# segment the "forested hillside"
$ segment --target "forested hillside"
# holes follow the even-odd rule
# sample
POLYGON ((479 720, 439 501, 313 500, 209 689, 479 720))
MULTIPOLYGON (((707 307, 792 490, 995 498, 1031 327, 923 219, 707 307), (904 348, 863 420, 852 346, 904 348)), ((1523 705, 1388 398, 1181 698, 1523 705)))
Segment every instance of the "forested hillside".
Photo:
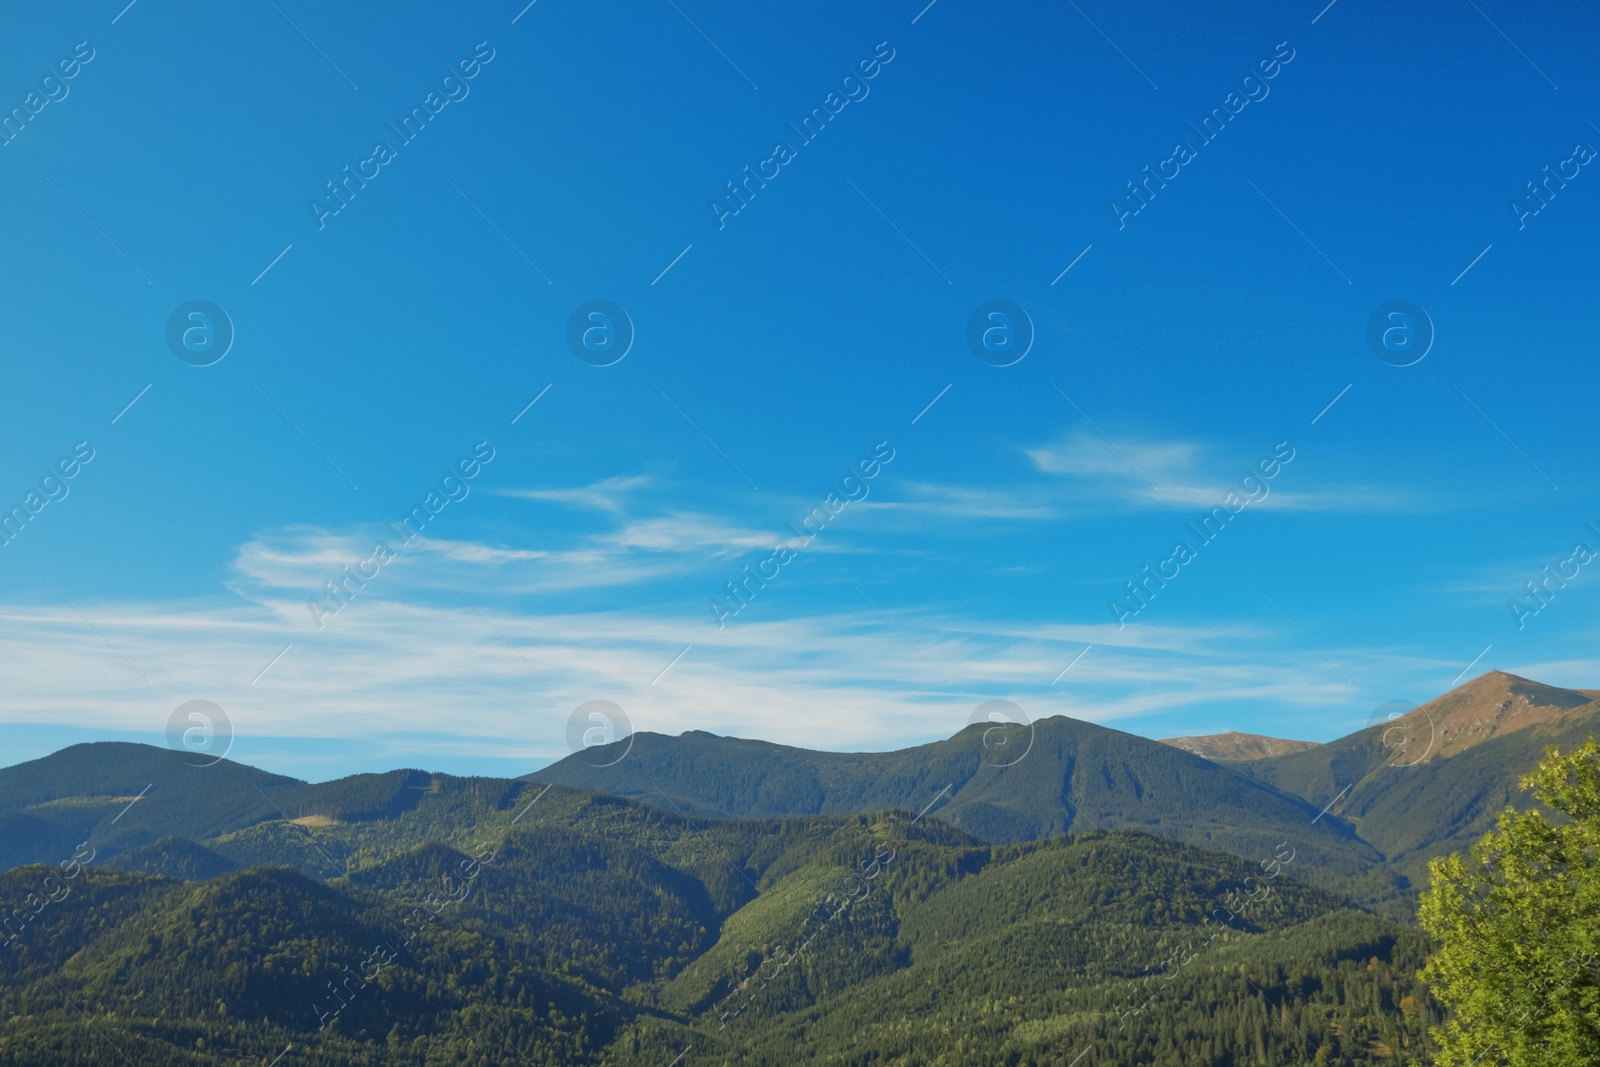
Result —
POLYGON ((945 742, 887 754, 820 753, 704 734, 636 737, 627 759, 603 769, 576 758, 516 781, 397 770, 313 785, 228 762, 194 768, 177 753, 133 744, 85 745, 0 772, 0 1064, 557 1064, 790 1063, 1195 1065, 1425 1063, 1438 1010, 1416 977, 1430 949, 1410 920, 1423 862, 1475 834, 1490 810, 1525 800, 1514 781, 1547 744, 1593 730, 1589 696, 1490 674, 1402 719, 1299 752, 1224 763, 1072 719, 966 730, 945 742), (1439 744, 1407 749, 1423 722, 1439 744))
POLYGON ((1492 826, 1492 816, 1507 805, 1528 803, 1518 779, 1532 771, 1551 744, 1567 749, 1600 732, 1600 706, 1593 691, 1559 689, 1493 670, 1406 714, 1312 749, 1238 765, 1242 771, 1305 798, 1344 820, 1385 858, 1385 867, 1414 887, 1424 879, 1429 859, 1464 848, 1492 826))
MULTIPOLYGON (((323 879, 283 866, 257 866, 196 880, 103 868, 86 853, 73 868, 24 866, 0 877, 0 898, 30 903, 0 955, 0 1063, 197 1064, 268 1062, 289 1048, 316 1062, 361 1064, 670 1063, 688 1048, 693 1062, 1055 1063, 1090 1045, 1120 1062, 1228 1062, 1233 1049, 1257 1050, 1282 1063, 1387 1063, 1419 1042, 1431 1009, 1413 977, 1422 949, 1417 934, 1295 880, 1293 842, 1252 861, 1135 833, 1089 834, 994 847, 909 814, 704 822, 557 788, 523 809, 502 809, 450 843, 381 847, 348 826, 286 826, 341 873, 323 879)), ((124 856, 151 867, 164 855, 190 876, 198 860, 267 846, 266 825, 219 840, 204 854, 168 841, 124 856)))

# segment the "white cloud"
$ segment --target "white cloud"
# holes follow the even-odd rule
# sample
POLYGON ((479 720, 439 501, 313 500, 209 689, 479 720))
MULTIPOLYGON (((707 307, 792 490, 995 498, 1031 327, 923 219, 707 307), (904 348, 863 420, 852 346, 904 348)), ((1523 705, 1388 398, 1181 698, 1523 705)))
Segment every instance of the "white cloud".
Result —
POLYGON ((1417 502, 1406 490, 1360 485, 1325 485, 1310 489, 1295 488, 1301 468, 1282 463, 1272 479, 1261 479, 1252 468, 1258 460, 1273 459, 1271 444, 1254 456, 1226 458, 1216 448, 1197 441, 1168 441, 1132 438, 1111 442, 1093 433, 1078 433, 1050 443, 1022 449, 1033 474, 984 485, 903 482, 876 492, 858 508, 891 520, 898 516, 917 523, 930 516, 977 521, 1064 521, 1105 515, 1110 510, 1208 511, 1221 505, 1230 492, 1257 496, 1252 508, 1303 512, 1417 508, 1417 502), (1256 473, 1249 487, 1241 490, 1241 479, 1256 473))
MULTIPOLYGON (((962 727, 978 703, 995 698, 1013 699, 1035 718, 1058 714, 1114 725, 1202 708, 1209 724, 1219 704, 1275 712, 1291 736, 1327 736, 1359 727, 1378 699, 1363 700, 1314 656, 1269 631, 1240 626, 1203 628, 1097 625, 992 626, 923 615, 862 611, 769 621, 734 621, 720 631, 699 611, 521 614, 484 595, 426 605, 385 595, 355 600, 316 631, 301 602, 273 598, 246 605, 79 603, 93 628, 66 608, 0 607, 0 656, 9 665, 3 722, 68 724, 107 730, 161 731, 176 705, 200 697, 227 708, 240 734, 259 739, 318 738, 382 741, 384 761, 426 766, 443 751, 422 739, 406 754, 403 737, 451 734, 484 751, 537 763, 565 755, 566 719, 581 702, 603 697, 627 709, 636 728, 674 734, 693 728, 834 750, 895 748, 947 736, 962 727), (1094 647, 1060 676, 1087 644, 1094 647)), ((1400 656, 1327 648, 1351 676, 1450 675, 1460 667, 1400 656)))
POLYGON ((1322 486, 1312 490, 1288 488, 1296 483, 1293 451, 1289 462, 1280 462, 1275 454, 1276 443, 1264 443, 1258 455, 1220 457, 1214 447, 1191 441, 1166 441, 1131 438, 1115 441, 1090 433, 1077 433, 1055 442, 1023 450, 1039 472, 1071 480, 1076 497, 1102 505, 1113 502, 1148 508, 1178 509, 1219 507, 1227 494, 1258 495, 1264 487, 1268 494, 1251 505, 1256 508, 1302 511, 1343 511, 1355 508, 1389 509, 1412 504, 1410 493, 1392 488, 1364 486, 1322 486), (1263 460, 1278 468, 1272 478, 1262 478, 1256 466, 1263 460))
POLYGON ((630 492, 652 486, 656 481, 651 475, 612 476, 581 487, 553 489, 506 489, 490 490, 497 495, 589 508, 619 515, 623 512, 625 499, 630 492))
POLYGON ((630 521, 614 532, 597 538, 599 543, 621 550, 643 550, 648 552, 693 554, 702 558, 708 555, 723 557, 755 550, 770 550, 782 537, 771 531, 736 526, 706 514, 676 512, 652 518, 630 521))
POLYGON ((889 515, 902 514, 915 518, 931 515, 985 520, 1043 520, 1057 518, 1067 513, 1059 494, 1048 487, 1028 486, 1006 489, 908 482, 896 487, 898 499, 886 500, 877 494, 854 506, 866 511, 889 515))
MULTIPOLYGON (((455 734, 463 744, 536 763, 565 755, 565 719, 582 701, 605 697, 629 710, 636 728, 671 733, 700 729, 827 749, 892 748, 950 735, 985 699, 1013 699, 1035 717, 1058 714, 1110 724, 1193 713, 1232 728, 1284 719, 1283 734, 1316 739, 1359 728, 1382 698, 1436 696, 1460 667, 1391 651, 1325 648, 1350 678, 1418 679, 1414 693, 1375 692, 1369 701, 1281 631, 1227 623, 1202 627, 1056 622, 1006 623, 914 613, 859 611, 792 618, 742 616, 718 631, 698 595, 636 612, 600 610, 602 590, 626 590, 629 603, 659 602, 675 579, 711 573, 719 584, 739 557, 771 549, 785 534, 671 506, 642 518, 628 514, 629 495, 652 487, 652 476, 638 474, 571 489, 510 490, 507 495, 600 512, 604 528, 578 534, 529 534, 512 543, 419 536, 407 544, 384 526, 333 531, 301 525, 264 532, 237 549, 229 587, 239 601, 79 604, 94 626, 67 609, 0 605, 0 656, 9 668, 0 722, 76 724, 101 729, 160 731, 179 702, 204 697, 229 708, 240 731, 268 740, 318 737, 372 741, 386 761, 426 765, 434 744, 401 756, 407 738, 455 734), (306 602, 369 557, 380 540, 397 553, 319 628, 306 602), (585 591, 582 611, 563 611, 555 594, 585 591), (529 608, 520 596, 552 593, 529 608)), ((1210 508, 1247 470, 1193 441, 1105 440, 1080 435, 1025 451, 1034 473, 1017 486, 884 485, 850 510, 922 523, 930 512, 980 520, 1055 521, 1114 509, 1210 508)), ((1290 493, 1298 469, 1291 463, 1257 507, 1383 506, 1384 492, 1357 488, 1290 493)), ((850 551, 832 527, 805 552, 850 551)), ((1558 663, 1562 675, 1577 674, 1585 661, 1558 663)))
MULTIPOLYGON (((324 582, 341 583, 348 569, 392 597, 397 589, 447 589, 445 578, 499 592, 535 593, 635 586, 701 572, 753 551, 770 551, 784 536, 778 532, 737 525, 707 514, 679 511, 648 518, 622 521, 615 529, 562 537, 548 545, 498 544, 420 535, 407 543, 390 527, 381 526, 338 532, 303 526, 267 531, 241 546, 234 556, 232 590, 246 599, 265 599, 264 594, 294 589, 310 599, 324 596, 324 582), (378 567, 368 562, 381 542, 394 558, 378 567)), ((830 551, 834 547, 820 542, 807 551, 830 551)))

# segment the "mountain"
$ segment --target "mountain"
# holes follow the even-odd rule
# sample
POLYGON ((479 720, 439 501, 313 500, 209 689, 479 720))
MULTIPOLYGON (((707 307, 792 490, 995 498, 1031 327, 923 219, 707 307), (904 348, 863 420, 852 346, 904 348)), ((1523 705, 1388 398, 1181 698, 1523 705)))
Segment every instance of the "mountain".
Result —
POLYGON ((1517 782, 1550 743, 1572 744, 1600 727, 1600 706, 1589 691, 1561 689, 1492 671, 1409 713, 1335 741, 1272 755, 1266 748, 1303 743, 1239 734, 1158 742, 1061 716, 1020 725, 972 725, 949 739, 905 750, 875 753, 818 752, 695 731, 676 737, 647 733, 569 757, 520 780, 460 778, 412 769, 366 774, 314 785, 224 760, 203 768, 164 748, 116 743, 82 745, 0 771, 0 867, 63 860, 88 841, 103 863, 189 881, 260 865, 288 865, 315 878, 335 878, 398 849, 438 840, 460 847, 467 828, 497 819, 550 784, 628 798, 679 816, 754 819, 903 810, 999 845, 1093 830, 1136 829, 1240 855, 1264 855, 1290 837, 1299 841, 1306 875, 1393 915, 1403 914, 1430 857, 1458 848, 1487 827, 1493 812, 1520 798, 1517 782))
POLYGON ((217 874, 231 863, 222 856, 206 857, 185 848, 184 842, 227 841, 243 863, 284 861, 283 845, 265 858, 249 850, 254 839, 275 833, 305 849, 304 825, 364 826, 375 840, 427 839, 427 823, 462 819, 464 812, 508 804, 528 788, 522 783, 501 779, 457 778, 410 769, 359 775, 313 785, 226 760, 199 767, 185 754, 142 744, 105 742, 75 745, 45 757, 0 770, 0 870, 27 863, 54 863, 69 856, 86 840, 102 858, 138 853, 128 867, 182 878, 217 874))
POLYGON ((1162 739, 1161 742, 1213 761, 1240 762, 1293 753, 1317 747, 1319 743, 1275 738, 1262 735, 1234 732, 1162 739))
POLYGON ((200 844, 179 837, 170 837, 109 857, 104 865, 121 870, 163 875, 182 880, 204 880, 214 878, 235 869, 237 864, 200 844))
POLYGON ((1431 726, 1437 743, 1427 758, 1449 758, 1481 743, 1523 730, 1549 727, 1559 730, 1578 722, 1592 722, 1600 691, 1560 689, 1497 670, 1486 673, 1409 713, 1401 722, 1425 718, 1431 726))
POLYGON ((1548 746, 1571 747, 1600 732, 1600 692, 1551 687, 1502 671, 1491 671, 1414 710, 1313 749, 1239 764, 1241 771, 1275 785, 1350 822, 1362 839, 1384 854, 1386 866, 1414 883, 1424 877, 1428 858, 1464 847, 1491 827, 1494 815, 1508 805, 1527 803, 1517 781, 1536 766, 1548 746))
POLYGON ((1206 915, 1232 881, 1260 871, 1214 853, 1140 835, 1091 833, 1070 840, 949 852, 907 839, 887 865, 885 877, 791 957, 806 928, 805 909, 829 883, 821 882, 809 893, 784 893, 804 871, 780 883, 729 919, 717 947, 662 989, 661 1004, 689 1016, 685 1021, 641 1016, 615 1044, 618 1065, 662 1064, 690 1049, 700 1061, 765 1064, 838 1063, 1067 1064, 1092 1046, 1097 1063, 1313 1063, 1321 1043, 1346 1041, 1344 1064, 1390 1062, 1386 1049, 1420 1041, 1398 1005, 1408 997, 1422 1004, 1406 969, 1421 962, 1422 942, 1406 928, 1342 908, 1335 898, 1285 882, 1244 929, 1221 931, 1206 915), (933 867, 953 868, 964 874, 924 882, 933 867), (1388 1003, 1388 1013, 1352 1007, 1388 1003))
POLYGON ((1439 1011, 1415 977, 1430 947, 1406 917, 1427 859, 1471 842, 1504 804, 1527 802, 1515 784, 1550 744, 1569 746, 1600 729, 1597 696, 1493 671, 1407 714, 1320 746, 1240 734, 1156 742, 1059 716, 1029 726, 976 724, 943 741, 889 753, 824 753, 696 732, 673 738, 652 733, 581 753, 521 779, 461 778, 406 768, 314 785, 226 761, 200 769, 165 749, 115 744, 80 746, 0 772, 0 860, 23 858, 0 881, 0 1067, 145 1063, 167 1067, 300 1061, 426 1067, 439 1063, 656 1067, 677 1062, 1071 1064, 1092 1047, 1095 1062, 1344 1065, 1428 1062, 1424 1033, 1439 1011))
MULTIPOLYGON (((0 1067, 328 1062, 364 1067, 746 1063, 1064 1063, 1092 1044, 1101 1062, 1260 1062, 1378 1067, 1419 1044, 1436 1011, 1414 976, 1426 947, 1418 933, 1292 878, 1299 857, 1285 844, 1274 866, 1139 833, 1097 832, 1013 845, 989 845, 911 813, 762 820, 696 820, 636 803, 554 787, 513 808, 486 810, 465 848, 437 841, 383 851, 359 822, 306 826, 319 848, 366 842, 366 861, 329 880, 262 865, 196 881, 85 866, 0 945, 0 1067)), ((0 874, 0 900, 24 901, 56 875, 35 865, 0 874)))
POLYGON ((213 766, 193 766, 183 754, 147 745, 109 742, 74 745, 45 757, 0 770, 0 869, 33 862, 55 862, 71 855, 78 843, 94 838, 96 848, 109 854, 140 847, 167 837, 198 839, 257 822, 273 813, 272 803, 262 794, 301 782, 225 760, 213 766), (154 803, 158 815, 149 815, 154 803))
POLYGON ((82 745, 0 771, 0 868, 62 861, 87 842, 102 863, 183 880, 209 879, 236 868, 284 864, 315 878, 341 878, 381 857, 434 840, 463 848, 474 827, 499 820, 551 785, 628 798, 679 817, 757 819, 905 811, 997 845, 1094 830, 1136 829, 1244 856, 1265 856, 1283 840, 1297 840, 1305 876, 1396 916, 1405 914, 1430 857, 1463 847, 1508 803, 1524 802, 1516 783, 1551 743, 1572 745, 1600 727, 1600 707, 1592 691, 1560 689, 1494 670, 1403 716, 1328 743, 1270 756, 1263 748, 1298 743, 1240 734, 1157 742, 1062 716, 1020 725, 974 725, 943 741, 889 753, 823 753, 696 731, 676 737, 647 733, 569 757, 520 780, 458 777, 401 769, 313 785, 228 761, 196 768, 183 753, 119 742, 82 745))
POLYGON ((1012 843, 1095 829, 1137 829, 1243 855, 1268 855, 1277 843, 1293 836, 1306 851, 1307 866, 1354 876, 1371 869, 1380 859, 1338 818, 1315 819, 1319 812, 1307 800, 1237 771, 1161 743, 1070 718, 1053 716, 1030 725, 970 726, 945 741, 886 753, 828 753, 694 731, 677 737, 647 733, 578 753, 528 776, 525 780, 604 792, 688 815, 744 818, 905 810, 945 822, 988 843, 1012 843))

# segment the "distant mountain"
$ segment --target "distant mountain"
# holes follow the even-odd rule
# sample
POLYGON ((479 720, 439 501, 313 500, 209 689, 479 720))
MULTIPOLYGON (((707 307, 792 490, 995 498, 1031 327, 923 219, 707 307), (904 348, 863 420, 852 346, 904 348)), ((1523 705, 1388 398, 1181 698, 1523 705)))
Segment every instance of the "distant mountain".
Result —
POLYGON ((1237 765, 1242 771, 1298 795, 1320 808, 1349 820, 1363 839, 1385 854, 1387 865, 1413 881, 1423 878, 1428 858, 1462 848, 1491 827, 1494 815, 1510 803, 1527 803, 1517 781, 1536 766, 1548 745, 1568 748, 1600 732, 1600 692, 1554 688, 1502 671, 1491 671, 1408 713, 1312 749, 1237 765))
POLYGON ((1530 728, 1553 727, 1558 729, 1577 721, 1591 721, 1600 691, 1563 689, 1549 686, 1519 676, 1496 670, 1484 674, 1417 709, 1396 723, 1407 723, 1406 730, 1421 735, 1419 720, 1427 720, 1434 743, 1427 758, 1448 758, 1489 740, 1530 728))
POLYGON ((548 785, 628 798, 678 817, 760 819, 864 814, 897 809, 992 844, 1015 843, 1095 830, 1135 829, 1244 856, 1268 856, 1279 842, 1294 839, 1306 875, 1374 907, 1386 901, 1404 914, 1407 885, 1421 881, 1428 858, 1464 846, 1508 803, 1527 801, 1516 784, 1552 742, 1569 746, 1600 730, 1600 705, 1591 691, 1561 689, 1492 671, 1405 715, 1332 742, 1274 755, 1264 749, 1306 744, 1241 734, 1158 742, 1061 716, 1021 726, 976 724, 943 741, 894 752, 832 754, 694 731, 677 737, 648 733, 579 753, 519 780, 456 777, 404 769, 311 784, 228 761, 204 768, 165 748, 117 743, 81 745, 0 771, 0 871, 25 863, 58 863, 89 841, 102 863, 178 879, 206 879, 240 866, 287 865, 316 878, 337 878, 397 850, 436 840, 462 846, 474 827, 509 817, 548 785))
POLYGON ((1161 739, 1161 743, 1172 746, 1213 761, 1240 762, 1294 753, 1317 747, 1317 742, 1280 739, 1262 735, 1237 732, 1161 739))
POLYGON ((218 790, 227 795, 250 791, 251 786, 270 789, 299 781, 226 760, 204 767, 191 764, 194 757, 155 746, 118 742, 76 744, 42 758, 0 769, 0 810, 12 810, 85 797, 130 800, 158 782, 165 791, 196 795, 218 790))
MULTIPOLYGON (((417 833, 420 821, 459 819, 461 806, 506 804, 526 790, 526 784, 504 779, 457 778, 410 769, 358 775, 315 785, 229 761, 199 767, 189 755, 147 745, 105 742, 74 745, 45 757, 0 770, 0 871, 25 863, 56 862, 71 855, 78 844, 89 840, 102 859, 139 851, 126 867, 182 878, 211 876, 221 870, 212 858, 184 850, 182 843, 230 838, 233 848, 251 840, 251 828, 274 827, 304 848, 304 832, 290 825, 381 824, 417 833), (425 820, 412 815, 428 796, 438 796, 425 820)), ((269 851, 267 862, 283 862, 284 851, 269 851)), ((245 863, 256 861, 245 844, 245 863)))
POLYGON ((93 837, 96 848, 106 855, 137 848, 171 836, 196 840, 255 823, 274 814, 273 804, 264 794, 303 783, 225 760, 211 767, 192 766, 187 755, 147 745, 109 742, 75 745, 42 758, 0 770, 0 869, 31 862, 57 862, 70 856, 77 845, 93 837))
POLYGON ((288 1051, 358 1067, 525 1063, 633 1067, 690 1062, 908 1062, 1067 1064, 1093 1046, 1097 1062, 1341 1064, 1368 1067, 1413 1060, 1438 1012, 1415 977, 1429 946, 1402 918, 1429 857, 1465 847, 1506 803, 1526 803, 1516 784, 1551 743, 1567 747, 1600 730, 1600 696, 1493 671, 1407 714, 1321 746, 1242 734, 1157 742, 1067 718, 968 728, 946 740, 891 753, 824 753, 696 732, 674 737, 648 733, 575 755, 523 779, 460 778, 405 768, 314 785, 226 761, 203 769, 164 749, 124 744, 81 745, 0 772, 0 1042, 0 1067, 270 1063, 288 1051))
POLYGON ((1051 717, 1027 726, 970 726, 946 741, 885 753, 828 753, 694 731, 677 737, 648 733, 582 752, 526 777, 531 781, 605 792, 686 815, 747 818, 903 810, 943 821, 987 842, 1034 841, 1057 833, 1109 829, 1137 829, 1241 855, 1269 856, 1274 845, 1292 836, 1305 850, 1308 865, 1354 876, 1374 866, 1380 858, 1335 817, 1317 820, 1318 808, 1263 781, 1159 742, 1065 717, 1051 717))

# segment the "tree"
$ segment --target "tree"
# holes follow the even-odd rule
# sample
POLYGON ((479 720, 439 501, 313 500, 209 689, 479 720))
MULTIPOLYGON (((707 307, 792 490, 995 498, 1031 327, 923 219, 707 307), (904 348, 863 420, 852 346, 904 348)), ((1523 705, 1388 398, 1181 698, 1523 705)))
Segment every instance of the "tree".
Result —
POLYGON ((1432 885, 1420 902, 1419 920, 1440 945, 1421 975, 1452 1014, 1432 1035, 1441 1047, 1437 1067, 1504 1064, 1514 1067, 1591 1067, 1600 1061, 1600 821, 1600 744, 1592 738, 1564 756, 1552 747, 1539 767, 1521 781, 1553 814, 1535 808, 1521 812, 1509 807, 1498 817, 1496 828, 1471 848, 1469 858, 1458 853, 1431 861, 1432 885))

